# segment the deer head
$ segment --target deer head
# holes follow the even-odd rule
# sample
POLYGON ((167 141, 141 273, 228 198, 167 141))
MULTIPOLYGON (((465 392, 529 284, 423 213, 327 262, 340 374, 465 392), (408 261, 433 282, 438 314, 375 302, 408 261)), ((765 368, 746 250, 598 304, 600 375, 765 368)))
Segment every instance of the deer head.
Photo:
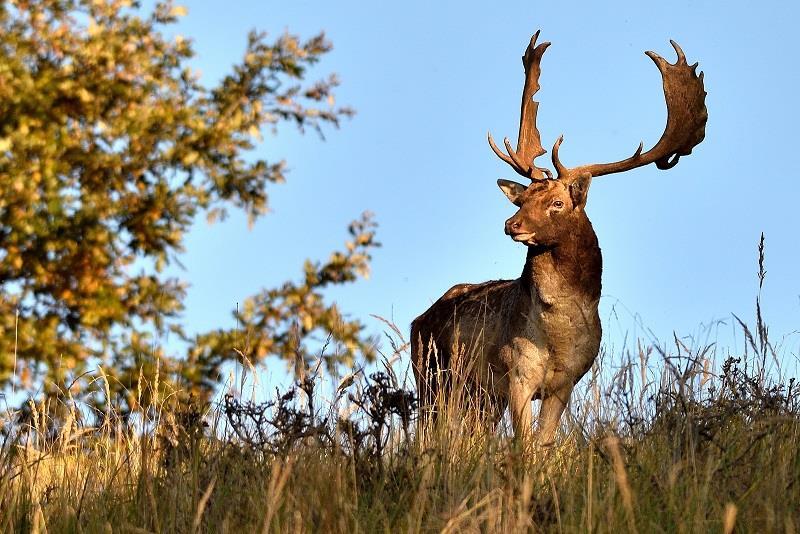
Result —
POLYGON ((672 168, 682 156, 687 155, 704 139, 707 116, 702 72, 696 74, 697 64, 689 65, 681 48, 674 41, 670 41, 678 56, 676 63, 671 64, 654 52, 646 52, 661 72, 668 114, 665 131, 654 147, 643 153, 643 142, 631 157, 612 163, 589 164, 571 168, 564 167, 559 158, 559 149, 563 140, 563 134, 555 143, 552 150, 552 162, 557 175, 554 179, 550 170, 537 166, 534 159, 546 153, 542 147, 536 123, 538 103, 532 99, 539 88, 540 61, 550 42, 535 44, 539 35, 537 30, 522 58, 525 75, 517 150, 513 149, 508 139, 504 139, 506 153, 501 152, 489 133, 488 141, 495 154, 508 164, 519 174, 532 181, 530 186, 503 179, 498 180, 499 187, 520 210, 506 222, 505 230, 514 240, 530 245, 547 246, 557 244, 564 234, 571 231, 570 219, 585 218, 584 209, 592 177, 622 172, 652 163, 662 170, 672 168))

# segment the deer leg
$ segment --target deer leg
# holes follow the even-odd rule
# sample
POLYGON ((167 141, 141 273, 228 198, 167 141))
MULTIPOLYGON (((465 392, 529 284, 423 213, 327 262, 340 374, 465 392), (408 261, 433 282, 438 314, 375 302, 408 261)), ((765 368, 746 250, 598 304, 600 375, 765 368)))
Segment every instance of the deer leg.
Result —
POLYGON ((548 445, 552 444, 562 415, 564 411, 572 390, 572 385, 552 392, 542 399, 539 417, 539 429, 537 438, 540 444, 544 445, 548 445))
POLYGON ((526 440, 530 438, 532 429, 532 412, 531 399, 532 395, 531 388, 524 387, 518 383, 511 387, 509 398, 509 404, 510 412, 515 438, 521 438, 526 440))

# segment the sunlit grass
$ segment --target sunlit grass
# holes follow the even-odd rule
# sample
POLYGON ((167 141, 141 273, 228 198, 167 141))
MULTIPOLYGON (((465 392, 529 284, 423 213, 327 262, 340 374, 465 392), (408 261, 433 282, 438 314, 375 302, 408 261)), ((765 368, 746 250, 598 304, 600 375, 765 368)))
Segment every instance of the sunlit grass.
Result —
POLYGON ((664 348, 616 357, 604 353, 600 364, 618 372, 589 375, 574 398, 556 446, 545 448, 514 442, 505 430, 492 431, 463 403, 444 406, 435 422, 421 423, 412 417, 413 396, 389 368, 371 378, 362 375, 343 383, 333 398, 310 401, 319 385, 310 374, 270 405, 246 402, 235 391, 207 408, 177 406, 156 397, 159 406, 143 408, 126 424, 112 415, 101 427, 90 427, 69 403, 59 412, 35 405, 26 424, 5 420, 0 465, 0 525, 5 532, 133 531, 137 532, 370 531, 555 531, 561 532, 678 531, 795 531, 800 522, 800 402, 795 385, 775 372, 763 373, 757 332, 746 358, 706 364, 707 350, 677 345, 670 354, 664 348), (68 414, 64 420, 48 420, 50 413, 68 414))
MULTIPOLYGON (((159 392, 157 385, 140 383, 133 397, 150 400, 125 420, 113 410, 92 418, 68 395, 0 418, 0 529, 4 532, 474 532, 796 532, 800 524, 800 397, 795 380, 784 375, 780 365, 797 357, 770 343, 758 302, 754 329, 739 323, 747 345, 734 355, 710 344, 692 345, 676 337, 671 347, 641 343, 613 354, 605 350, 574 394, 555 445, 546 448, 512 439, 505 420, 498 429, 489 428, 463 394, 466 374, 453 373, 453 395, 436 399, 437 419, 419 420, 416 395, 407 375, 397 375, 389 361, 409 359, 401 330, 388 325, 392 349, 383 366, 327 385, 312 369, 298 369, 295 386, 276 393, 272 401, 256 403, 241 381, 208 407, 178 404, 179 395, 159 392)), ((94 383, 100 396, 104 391, 102 373, 94 383)))

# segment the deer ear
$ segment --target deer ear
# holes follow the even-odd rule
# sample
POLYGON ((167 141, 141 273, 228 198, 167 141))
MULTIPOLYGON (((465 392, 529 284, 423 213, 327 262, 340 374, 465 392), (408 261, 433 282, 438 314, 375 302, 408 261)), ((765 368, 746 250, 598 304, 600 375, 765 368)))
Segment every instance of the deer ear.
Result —
POLYGON ((519 183, 512 181, 498 178, 497 183, 502 191, 513 204, 520 206, 521 204, 521 197, 527 187, 519 183))
POLYGON ((589 188, 592 176, 587 172, 574 179, 568 186, 570 195, 573 203, 574 209, 583 209, 585 206, 587 201, 589 188))

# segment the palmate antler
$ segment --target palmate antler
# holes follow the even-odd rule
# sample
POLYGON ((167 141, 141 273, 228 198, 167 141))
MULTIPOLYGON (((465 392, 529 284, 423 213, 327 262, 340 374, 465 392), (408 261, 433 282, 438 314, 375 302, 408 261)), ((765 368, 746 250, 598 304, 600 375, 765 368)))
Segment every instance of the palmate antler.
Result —
MULTIPOLYGON (((666 129, 653 149, 643 152, 643 142, 631 157, 617 162, 585 165, 573 168, 564 167, 559 158, 559 148, 563 140, 563 136, 556 141, 552 151, 552 160, 559 179, 595 177, 629 170, 652 163, 662 170, 671 168, 677 163, 680 157, 691 153, 693 148, 704 139, 707 114, 702 72, 696 73, 698 64, 688 65, 684 52, 674 41, 670 41, 679 57, 674 65, 652 51, 645 52, 655 63, 662 75, 668 115, 666 129)), ((533 158, 543 154, 535 122, 538 102, 531 102, 532 95, 538 90, 539 62, 544 51, 550 43, 544 43, 532 50, 539 31, 534 36, 523 60, 526 66, 526 81, 523 96, 523 109, 520 128, 520 147, 531 146, 525 154, 534 154, 533 158), (532 112, 526 112, 526 103, 532 106, 532 112)), ((524 163, 525 158, 517 157, 521 148, 514 154, 505 140, 511 158, 500 152, 489 137, 494 152, 508 163, 519 173, 534 179, 541 179, 544 174, 550 175, 549 171, 531 165, 527 170, 518 160, 524 163)))
POLYGON ((547 169, 537 167, 534 163, 534 159, 546 153, 541 144, 540 135, 536 125, 538 107, 539 103, 533 100, 533 96, 540 88, 538 80, 541 71, 540 66, 541 59, 550 42, 546 42, 536 45, 540 30, 533 35, 527 49, 522 58, 525 72, 525 84, 522 97, 520 123, 517 150, 513 150, 507 137, 503 141, 509 154, 504 154, 496 145, 490 133, 488 135, 488 141, 495 154, 508 164, 519 174, 533 180, 540 180, 546 177, 552 178, 551 172, 547 169))

